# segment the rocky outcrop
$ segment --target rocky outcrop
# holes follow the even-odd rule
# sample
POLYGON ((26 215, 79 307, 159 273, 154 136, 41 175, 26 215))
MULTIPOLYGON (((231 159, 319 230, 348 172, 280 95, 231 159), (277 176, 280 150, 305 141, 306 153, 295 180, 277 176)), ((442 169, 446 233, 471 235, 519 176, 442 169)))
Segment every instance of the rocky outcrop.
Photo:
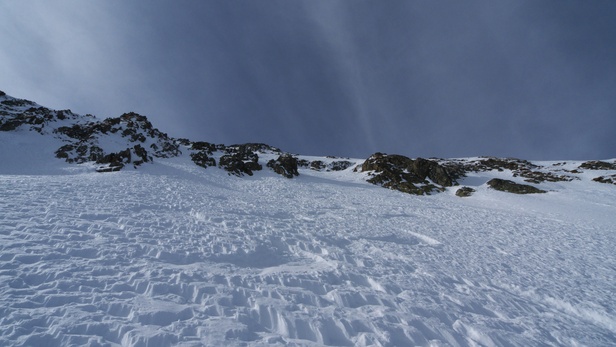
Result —
POLYGON ((315 171, 343 171, 356 164, 348 160, 338 160, 327 163, 321 160, 309 161, 305 159, 300 159, 302 160, 298 160, 298 167, 308 168, 315 171))
POLYGON ((379 153, 375 153, 364 162, 361 167, 361 172, 369 172, 371 176, 367 181, 374 184, 412 194, 420 195, 429 194, 434 192, 443 191, 445 187, 451 186, 455 183, 445 168, 435 161, 420 158, 414 159, 399 155, 390 155, 379 153))
POLYGON ((136 167, 144 163, 153 161, 153 157, 164 158, 174 157, 180 154, 179 145, 176 141, 152 126, 145 116, 134 113, 126 113, 116 118, 108 118, 100 122, 96 121, 89 121, 56 128, 52 132, 69 143, 56 150, 56 156, 70 163, 82 163, 91 161, 106 165, 96 170, 100 172, 117 171, 123 168, 126 164, 131 163, 136 167), (102 139, 113 135, 116 141, 123 141, 127 147, 123 150, 112 152, 107 152, 99 144, 102 139))
POLYGON ((541 167, 530 162, 530 161, 514 158, 506 158, 487 157, 476 160, 441 160, 441 164, 445 167, 454 179, 465 177, 468 172, 480 172, 496 170, 501 172, 507 170, 512 172, 513 177, 520 177, 524 178, 526 182, 538 184, 546 181, 553 182, 571 181, 576 178, 567 174, 558 174, 548 171, 541 171, 541 167))
POLYGON ((611 163, 603 161, 588 161, 583 163, 578 167, 582 169, 595 170, 616 170, 616 163, 611 163))
POLYGON ((118 171, 122 169, 126 164, 131 163, 131 153, 130 149, 126 149, 115 153, 110 153, 104 156, 95 162, 98 164, 105 164, 96 169, 97 172, 109 172, 118 171))
POLYGON ((602 176, 594 178, 593 181, 601 183, 614 184, 616 185, 616 174, 612 175, 604 176, 602 176))
POLYGON ((198 151, 200 152, 191 153, 190 156, 192 161, 197 165, 204 168, 215 166, 216 166, 216 162, 214 158, 208 156, 207 152, 203 151, 198 151))
POLYGON ((316 160, 311 162, 305 161, 306 163, 304 164, 303 162, 301 166, 308 167, 312 170, 317 171, 322 171, 326 169, 328 167, 327 166, 323 161, 319 160, 316 160))
POLYGON ((501 191, 506 192, 517 194, 527 194, 542 193, 546 193, 546 191, 542 190, 530 185, 520 184, 514 182, 509 180, 495 178, 487 182, 487 185, 493 189, 501 191))
POLYGON ((96 162, 103 158, 105 154, 103 149, 96 145, 89 144, 85 143, 78 143, 76 144, 68 144, 61 147, 57 150, 55 152, 57 158, 64 159, 66 162, 79 164, 92 161, 96 162))
MULTIPOLYGON (((22 127, 27 130, 36 131, 42 134, 47 132, 45 130, 51 128, 47 125, 63 120, 71 118, 76 119, 80 117, 69 110, 64 110, 56 111, 43 107, 37 105, 33 102, 26 100, 12 98, 4 95, 0 97, 6 100, 0 101, 0 131, 12 131, 22 127)), ((92 117, 86 114, 84 117, 92 117)))
POLYGON ((267 167, 271 168, 275 172, 283 176, 288 178, 292 178, 299 175, 298 168, 298 162, 297 158, 289 154, 282 154, 275 160, 271 160, 267 163, 267 167))
POLYGON ((164 158, 180 155, 179 145, 175 140, 153 127, 146 117, 135 113, 126 113, 116 118, 110 118, 100 121, 91 115, 78 115, 69 110, 61 110, 57 111, 42 107, 31 101, 9 97, 5 94, 0 97, 0 131, 28 130, 37 132, 43 135, 52 136, 64 142, 55 152, 56 157, 70 163, 77 163, 94 162, 105 166, 99 167, 100 171, 117 171, 130 162, 135 166, 152 161, 153 157, 164 158), (114 149, 110 151, 103 143, 114 143, 114 149), (125 148, 117 150, 118 145, 125 148))
POLYGON ((346 160, 342 160, 338 161, 335 161, 328 165, 328 169, 332 171, 342 171, 347 169, 355 164, 356 163, 346 160))
POLYGON ((264 144, 259 144, 250 143, 246 144, 229 146, 224 149, 226 154, 221 157, 219 161, 219 166, 230 173, 239 177, 246 175, 252 176, 254 171, 258 171, 262 170, 262 166, 259 162, 259 157, 257 151, 263 152, 268 151, 279 151, 278 149, 264 144))
POLYGON ((459 197, 468 197, 472 195, 476 190, 472 188, 464 186, 464 187, 459 188, 456 192, 455 195, 459 197))
POLYGON ((96 164, 103 164, 96 169, 97 172, 108 172, 119 171, 127 165, 132 163, 135 168, 143 163, 152 161, 152 158, 148 154, 147 150, 138 143, 134 146, 121 151, 109 153, 105 155, 101 155, 96 161, 96 164))
MULTIPOLYGON (((442 191, 447 187, 457 185, 458 180, 472 173, 484 171, 510 171, 512 177, 518 177, 532 183, 570 181, 581 177, 582 170, 616 170, 616 162, 600 161, 587 161, 576 167, 564 162, 541 166, 526 160, 511 158, 481 157, 470 159, 412 159, 404 156, 376 153, 359 165, 351 159, 330 156, 316 160, 300 159, 277 148, 263 143, 249 143, 226 146, 202 141, 194 142, 187 139, 175 139, 156 129, 146 117, 133 112, 123 114, 119 117, 105 119, 101 121, 90 115, 78 115, 69 110, 52 110, 27 100, 13 98, 0 91, 0 131, 34 131, 46 136, 52 136, 60 142, 55 153, 56 157, 70 163, 96 163, 98 172, 112 172, 131 166, 135 168, 158 158, 171 158, 182 154, 181 147, 196 165, 204 168, 217 167, 235 176, 250 176, 263 169, 260 156, 273 157, 266 165, 280 175, 291 178, 299 175, 298 167, 323 172, 346 170, 353 167, 353 172, 360 171, 368 174, 367 181, 374 184, 412 194, 424 195, 442 191)), ((545 191, 532 186, 505 180, 493 179, 487 183, 491 188, 518 194, 541 193, 545 191)), ((601 172, 592 180, 602 183, 616 184, 615 172, 601 172)), ((467 197, 476 191, 468 186, 456 190, 456 196, 467 197)))

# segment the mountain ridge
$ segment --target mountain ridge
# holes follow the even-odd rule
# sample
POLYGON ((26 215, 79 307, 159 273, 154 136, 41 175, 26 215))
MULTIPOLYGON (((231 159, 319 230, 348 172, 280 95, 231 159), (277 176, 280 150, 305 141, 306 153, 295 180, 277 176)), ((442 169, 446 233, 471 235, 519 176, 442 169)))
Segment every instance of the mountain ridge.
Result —
MULTIPOLYGON (((299 176, 298 167, 321 171, 339 171, 348 169, 369 174, 365 181, 387 188, 415 195, 434 194, 459 185, 458 180, 473 172, 495 170, 509 170, 514 178, 519 177, 531 184, 538 185, 546 181, 553 182, 579 180, 578 174, 583 170, 601 170, 616 171, 616 161, 587 161, 572 169, 561 168, 564 164, 554 164, 548 167, 515 158, 482 157, 461 159, 417 158, 413 159, 401 155, 376 153, 365 160, 333 157, 326 163, 322 160, 308 160, 305 156, 289 153, 264 143, 251 143, 231 145, 215 144, 182 138, 176 139, 154 127, 147 117, 133 112, 125 113, 118 117, 101 120, 90 114, 78 115, 69 110, 52 110, 29 100, 13 98, 0 90, 0 131, 30 130, 56 139, 63 143, 55 151, 55 157, 74 164, 95 163, 97 172, 116 172, 131 164, 135 168, 155 160, 180 156, 187 152, 194 164, 204 168, 215 167, 226 170, 231 175, 240 177, 246 175, 251 176, 265 167, 287 178, 299 176), (269 157, 265 162, 260 156, 269 157)), ((544 191, 531 185, 508 181, 509 188, 502 188, 503 184, 491 184, 492 188, 514 193, 535 193, 544 191)), ((595 182, 616 184, 616 174, 610 173, 592 178, 595 182)), ((473 193, 465 188, 466 193, 459 196, 469 196, 473 193)))

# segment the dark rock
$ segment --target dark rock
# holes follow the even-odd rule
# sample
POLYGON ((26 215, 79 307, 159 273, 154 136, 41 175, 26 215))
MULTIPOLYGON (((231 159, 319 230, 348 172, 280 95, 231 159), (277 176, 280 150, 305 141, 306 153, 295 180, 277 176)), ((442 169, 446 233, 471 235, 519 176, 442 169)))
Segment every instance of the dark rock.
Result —
POLYGON ((191 149, 195 150, 204 151, 209 155, 210 155, 217 149, 216 145, 206 142, 200 141, 198 142, 193 142, 191 146, 191 149))
POLYGON ((298 159, 298 168, 300 167, 304 168, 308 168, 311 164, 311 162, 305 159, 298 159))
POLYGON ((435 161, 418 158, 413 162, 413 166, 418 175, 425 175, 431 180, 437 184, 443 186, 452 186, 453 182, 451 178, 445 169, 435 161))
POLYGON ((478 172, 495 170, 499 171, 503 171, 507 170, 511 171, 514 177, 521 177, 526 178, 526 182, 539 183, 546 181, 552 182, 567 181, 571 181, 577 178, 567 175, 559 175, 552 172, 537 171, 540 167, 528 161, 515 158, 502 158, 489 157, 478 160, 471 161, 457 160, 442 161, 442 166, 446 168, 451 177, 455 180, 465 176, 469 172, 478 172))
POLYGON ((191 159, 195 164, 204 168, 206 168, 212 166, 216 166, 216 163, 215 159, 208 156, 206 151, 201 151, 194 153, 190 153, 191 159))
POLYGON ((55 153, 57 158, 66 159, 68 162, 69 156, 69 152, 73 151, 74 150, 74 146, 72 145, 65 145, 56 150, 55 153))
POLYGON ((244 161, 240 155, 236 154, 232 155, 225 155, 220 158, 218 165, 230 173, 235 175, 239 177, 245 174, 252 176, 254 171, 258 171, 262 169, 262 165, 258 164, 258 159, 254 161, 250 160, 244 161))
POLYGON ((60 134, 66 135, 70 138, 80 141, 86 141, 90 140, 94 133, 96 129, 95 129, 89 124, 83 125, 76 124, 70 127, 66 126, 57 128, 54 132, 60 134))
MULTIPOLYGON (((490 157, 486 159, 480 160, 480 165, 481 165, 492 170, 496 169, 497 170, 502 171, 505 169, 514 171, 522 168, 527 169, 537 168, 537 166, 526 160, 522 160, 517 158, 498 158, 490 157)), ((486 169, 482 171, 487 171, 486 169)))
POLYGON ((487 182, 488 186, 496 190, 518 194, 546 193, 546 191, 542 190, 530 185, 519 184, 509 180, 498 179, 496 178, 487 182))
POLYGON ((2 122, 0 122, 0 131, 12 131, 16 129, 24 123, 14 119, 9 119, 2 122))
POLYGON ((267 164, 273 171, 288 178, 292 178, 295 176, 299 176, 297 158, 294 157, 288 154, 282 154, 275 160, 270 160, 267 164))
POLYGON ((541 183, 545 181, 552 182, 567 181, 571 181, 575 178, 570 176, 564 175, 557 175, 553 173, 549 172, 533 171, 521 171, 515 172, 513 174, 514 177, 520 176, 526 178, 524 181, 537 184, 541 183))
POLYGON ((435 161, 419 158, 415 160, 399 155, 388 155, 381 153, 375 153, 364 162, 361 167, 362 172, 370 171, 374 175, 367 181, 374 184, 412 194, 422 195, 437 191, 443 191, 445 186, 452 186, 454 182, 448 173, 446 169, 435 161), (438 185, 430 183, 429 179, 438 185))
POLYGON ((135 167, 140 165, 143 163, 152 161, 153 157, 149 156, 147 150, 139 144, 135 144, 137 145, 133 146, 133 150, 136 156, 141 159, 132 162, 136 166, 135 167))
POLYGON ((476 190, 472 188, 464 186, 464 187, 459 188, 456 192, 455 195, 459 197, 468 197, 472 195, 476 190))
POLYGON ((90 154, 88 158, 88 161, 93 161, 95 162, 102 158, 104 156, 104 152, 103 149, 97 146, 93 145, 94 146, 90 146, 90 154))
POLYGON ((317 171, 321 171, 325 169, 326 167, 325 163, 319 160, 315 160, 317 161, 312 161, 309 166, 310 168, 311 169, 317 171))
POLYGON ((176 139, 176 140, 180 145, 187 146, 191 146, 191 141, 189 139, 183 138, 178 138, 180 139, 176 139))
POLYGON ((0 102, 0 103, 7 106, 15 107, 34 106, 34 102, 28 100, 22 99, 10 99, 0 102))
POLYGON ((615 184, 616 186, 616 174, 614 175, 606 176, 602 176, 594 178, 593 181, 595 181, 600 183, 615 184))
POLYGON ((330 164, 330 167, 332 171, 341 171, 346 169, 353 165, 354 163, 344 160, 340 160, 342 161, 335 161, 330 164))
POLYGON ((131 163, 131 152, 128 148, 124 150, 116 153, 110 153, 104 156, 95 162, 98 164, 108 164, 111 166, 122 166, 127 163, 131 163))
POLYGON ((245 174, 252 176, 254 171, 258 171, 262 170, 262 165, 258 163, 259 156, 253 151, 257 148, 262 148, 260 144, 247 144, 243 145, 238 145, 230 146, 225 149, 228 154, 222 156, 219 161, 219 165, 230 173, 239 177, 245 174))
POLYGON ((4 96, 7 94, 5 92, 1 91, 0 92, 0 96, 4 96))
POLYGON ((616 170, 616 163, 612 163, 601 161, 589 161, 582 163, 579 167, 579 168, 592 170, 616 170))
POLYGON ((181 150, 179 148, 179 144, 176 143, 172 141, 167 140, 163 140, 161 141, 162 147, 162 149, 155 152, 155 156, 161 158, 165 158, 176 157, 182 154, 181 150))
POLYGON ((246 144, 226 146, 226 150, 233 153, 234 152, 242 151, 247 152, 270 152, 281 153, 281 150, 275 147, 262 143, 246 143, 246 144))

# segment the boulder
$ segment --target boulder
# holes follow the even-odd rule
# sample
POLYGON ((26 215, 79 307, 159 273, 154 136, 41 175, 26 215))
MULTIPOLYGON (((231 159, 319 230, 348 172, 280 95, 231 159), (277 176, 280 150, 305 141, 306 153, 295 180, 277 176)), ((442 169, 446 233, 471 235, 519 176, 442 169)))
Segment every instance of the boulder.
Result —
POLYGON ((295 176, 299 176, 298 167, 298 160, 294 157, 289 154, 282 154, 275 160, 270 160, 267 164, 273 171, 288 178, 292 178, 295 176))
POLYGON ((546 193, 546 191, 542 190, 530 185, 520 184, 514 182, 509 180, 495 178, 487 182, 488 186, 489 186, 493 189, 501 191, 506 192, 517 194, 527 194, 542 193, 546 193))
POLYGON ((472 195, 476 190, 472 188, 464 186, 464 187, 459 188, 456 192, 455 195, 459 197, 468 197, 472 195))

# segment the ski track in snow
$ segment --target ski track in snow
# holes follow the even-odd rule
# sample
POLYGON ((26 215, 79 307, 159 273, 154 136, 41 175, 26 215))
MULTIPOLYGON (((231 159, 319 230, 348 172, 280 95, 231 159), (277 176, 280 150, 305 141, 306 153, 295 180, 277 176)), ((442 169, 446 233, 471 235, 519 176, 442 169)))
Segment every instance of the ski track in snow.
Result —
POLYGON ((253 177, 235 178, 215 169, 204 170, 178 158, 130 171, 109 174, 83 173, 60 175, 0 175, 0 345, 25 346, 224 346, 354 346, 603 346, 616 345, 616 248, 614 189, 598 204, 587 214, 574 199, 585 195, 582 183, 570 183, 581 192, 572 198, 560 191, 541 196, 521 197, 485 190, 466 200, 449 193, 425 197, 410 196, 355 181, 339 182, 326 179, 326 174, 304 170, 299 178, 288 180, 265 171, 253 177))

